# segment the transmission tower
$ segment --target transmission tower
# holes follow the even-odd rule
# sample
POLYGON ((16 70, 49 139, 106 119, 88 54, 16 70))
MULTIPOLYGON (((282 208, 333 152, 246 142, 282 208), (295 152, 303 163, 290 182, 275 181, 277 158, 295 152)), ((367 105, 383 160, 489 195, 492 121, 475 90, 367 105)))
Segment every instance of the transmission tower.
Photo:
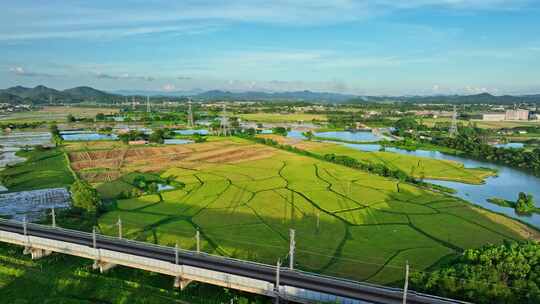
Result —
POLYGON ((190 98, 188 101, 188 116, 187 120, 188 127, 194 127, 194 121, 192 109, 192 103, 190 98))
POLYGON ((150 99, 148 95, 147 97, 147 113, 150 113, 151 111, 150 99))
POLYGON ((458 130, 457 127, 457 114, 456 105, 453 106, 453 110, 452 121, 451 126, 449 130, 449 135, 452 136, 456 135, 458 130))
POLYGON ((220 135, 222 135, 226 136, 229 134, 229 130, 228 126, 229 124, 227 115, 226 110, 226 104, 223 104, 223 110, 221 118, 220 131, 220 135))

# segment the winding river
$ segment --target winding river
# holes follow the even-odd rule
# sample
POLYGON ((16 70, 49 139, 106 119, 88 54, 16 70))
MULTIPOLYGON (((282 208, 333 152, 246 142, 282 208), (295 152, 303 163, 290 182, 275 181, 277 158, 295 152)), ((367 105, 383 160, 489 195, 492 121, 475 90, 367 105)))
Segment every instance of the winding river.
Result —
MULTIPOLYGON (((457 156, 445 154, 437 151, 429 151, 423 150, 409 151, 397 148, 386 148, 385 151, 390 152, 436 159, 456 161, 462 163, 468 168, 483 167, 496 169, 498 172, 498 176, 488 177, 483 185, 474 185, 448 181, 434 180, 426 180, 427 182, 452 188, 457 191, 456 196, 481 206, 484 208, 515 218, 517 218, 536 227, 540 228, 540 215, 536 214, 525 216, 516 214, 513 208, 502 207, 485 201, 490 198, 496 197, 514 201, 516 200, 519 192, 531 193, 536 199, 536 205, 540 207, 540 178, 526 172, 515 169, 510 167, 477 160, 473 160, 457 156)), ((363 151, 379 151, 381 145, 373 144, 353 144, 345 143, 344 145, 351 148, 363 151)))

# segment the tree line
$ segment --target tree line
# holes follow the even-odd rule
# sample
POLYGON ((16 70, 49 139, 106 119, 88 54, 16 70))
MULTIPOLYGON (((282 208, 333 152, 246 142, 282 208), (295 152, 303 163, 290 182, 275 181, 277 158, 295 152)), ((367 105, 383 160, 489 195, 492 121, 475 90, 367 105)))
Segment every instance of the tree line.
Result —
POLYGON ((410 279, 413 289, 441 296, 479 303, 540 303, 540 243, 532 241, 519 243, 515 242, 507 242, 501 245, 490 245, 477 249, 468 249, 460 256, 452 260, 445 266, 435 272, 414 272, 410 279))

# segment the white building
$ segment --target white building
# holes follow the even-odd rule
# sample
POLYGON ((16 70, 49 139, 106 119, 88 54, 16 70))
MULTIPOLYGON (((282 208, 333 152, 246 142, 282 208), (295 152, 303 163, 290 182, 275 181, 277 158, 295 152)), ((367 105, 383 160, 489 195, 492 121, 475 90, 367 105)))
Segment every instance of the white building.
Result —
POLYGON ((529 110, 518 109, 516 110, 507 110, 505 116, 505 120, 528 120, 529 118, 529 110))

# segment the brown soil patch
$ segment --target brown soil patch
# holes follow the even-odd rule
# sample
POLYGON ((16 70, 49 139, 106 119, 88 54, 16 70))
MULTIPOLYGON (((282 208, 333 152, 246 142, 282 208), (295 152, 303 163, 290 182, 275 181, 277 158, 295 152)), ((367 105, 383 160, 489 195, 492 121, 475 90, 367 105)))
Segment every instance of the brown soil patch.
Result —
POLYGON ((154 147, 141 147, 125 149, 71 152, 69 156, 72 168, 84 179, 93 182, 107 181, 117 178, 122 174, 135 171, 148 172, 161 171, 175 166, 184 167, 194 167, 206 163, 234 163, 271 157, 274 153, 273 149, 262 145, 237 143, 228 141, 219 141, 200 144, 194 144, 178 146, 154 147), (92 169, 109 169, 110 171, 96 171, 92 169))

